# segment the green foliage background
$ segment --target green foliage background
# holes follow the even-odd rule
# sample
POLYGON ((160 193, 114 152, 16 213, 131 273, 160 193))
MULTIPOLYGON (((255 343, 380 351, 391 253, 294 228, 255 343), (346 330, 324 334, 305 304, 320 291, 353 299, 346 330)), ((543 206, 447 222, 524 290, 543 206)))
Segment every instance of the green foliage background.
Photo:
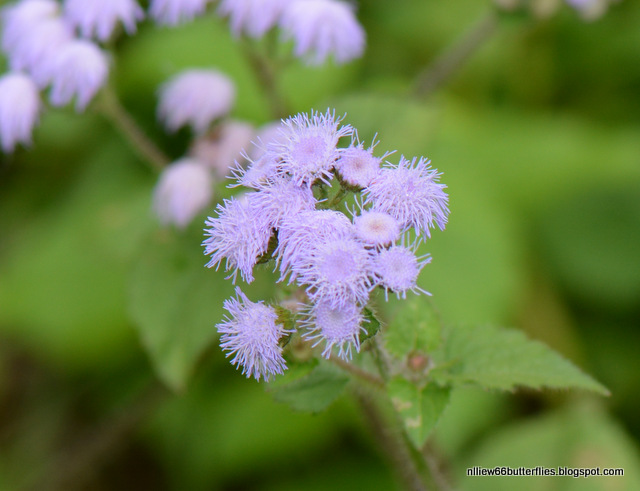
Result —
MULTIPOLYGON (((556 349, 610 389, 611 397, 601 398, 577 392, 529 391, 508 395, 470 388, 454 393, 432 443, 447 459, 447 472, 461 489, 639 489, 640 338, 640 3, 624 0, 596 23, 583 23, 568 7, 543 22, 517 15, 504 17, 497 32, 447 86, 423 102, 410 97, 416 76, 491 5, 485 1, 362 0, 358 14, 368 34, 369 47, 364 58, 345 67, 308 68, 294 63, 281 78, 294 112, 336 107, 367 141, 378 132, 381 149, 396 149, 405 156, 428 155, 450 189, 451 215, 447 231, 435 234, 424 249, 434 257, 421 276, 421 286, 430 291, 442 316, 450 325, 513 325, 556 349), (466 466, 624 466, 624 479, 465 479, 466 466)), ((150 194, 156 179, 109 124, 92 111, 80 116, 66 110, 47 112, 35 134, 35 147, 0 160, 0 489, 65 489, 244 490, 399 489, 366 429, 355 404, 344 397, 318 416, 295 412, 234 371, 212 340, 231 284, 203 267, 200 220, 183 235, 158 228, 150 211, 150 194), (181 392, 174 397, 160 388, 152 366, 159 366, 162 379, 181 392)), ((234 117, 258 123, 268 122, 268 106, 225 23, 211 15, 179 29, 162 29, 145 22, 136 37, 124 37, 116 44, 112 78, 127 108, 167 153, 180 158, 188 142, 188 133, 166 136, 154 118, 157 86, 183 67, 212 66, 229 73, 239 88, 234 117)), ((271 296, 268 269, 249 290, 255 299, 271 296)))

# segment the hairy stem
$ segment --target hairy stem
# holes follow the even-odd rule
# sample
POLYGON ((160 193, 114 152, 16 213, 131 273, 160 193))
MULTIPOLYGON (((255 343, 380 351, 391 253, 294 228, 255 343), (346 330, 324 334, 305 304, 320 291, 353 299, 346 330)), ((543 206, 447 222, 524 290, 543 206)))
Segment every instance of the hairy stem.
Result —
POLYGON ((380 448, 386 455, 401 480, 408 491, 428 491, 427 487, 412 455, 412 453, 401 433, 388 422, 372 397, 363 393, 356 393, 356 397, 368 424, 380 448))
POLYGON ((415 96, 425 98, 429 96, 451 77, 483 45, 496 32, 498 25, 498 14, 492 11, 485 14, 478 20, 455 42, 418 76, 414 90, 415 96))
POLYGON ((106 87, 102 92, 99 104, 99 108, 101 112, 125 138, 140 157, 148 163, 154 170, 160 171, 170 163, 170 159, 165 155, 145 133, 124 107, 111 87, 106 87))
POLYGON ((274 119, 279 119, 287 117, 289 113, 287 109, 287 105, 279 90, 276 78, 276 71, 273 63, 265 56, 258 52, 255 45, 245 42, 242 47, 244 55, 258 82, 269 102, 271 114, 274 119))

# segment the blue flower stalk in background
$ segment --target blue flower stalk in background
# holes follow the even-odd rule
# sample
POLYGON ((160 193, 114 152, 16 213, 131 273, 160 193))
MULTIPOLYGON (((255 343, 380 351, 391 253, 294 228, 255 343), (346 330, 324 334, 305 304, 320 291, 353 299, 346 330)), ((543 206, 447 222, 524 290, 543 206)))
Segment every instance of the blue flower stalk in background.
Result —
MULTIPOLYGON (((322 356, 329 359, 334 351, 345 361, 360 350, 360 335, 365 329, 365 312, 372 290, 378 287, 405 299, 407 292, 429 294, 416 285, 419 273, 430 260, 429 256, 416 257, 417 245, 428 238, 433 227, 444 229, 449 213, 446 186, 439 182, 440 174, 423 158, 408 160, 401 156, 396 165, 373 156, 373 148, 366 150, 355 135, 355 129, 329 111, 300 114, 283 121, 273 140, 255 143, 262 150, 246 169, 238 165, 234 173, 238 185, 248 185, 254 188, 217 206, 217 216, 207 219, 205 253, 212 257, 207 266, 218 268, 223 264, 233 282, 239 274, 248 284, 254 280, 253 269, 257 264, 273 259, 280 276, 279 281, 297 285, 302 302, 294 308, 299 314, 302 339, 323 347, 322 356), (354 193, 358 207, 351 212, 352 219, 341 210, 341 203, 348 193, 354 193), (339 147, 343 138, 352 138, 349 147, 339 147)), ((259 380, 281 372, 285 366, 274 353, 279 342, 273 333, 283 336, 296 328, 295 315, 286 315, 286 322, 263 304, 264 320, 253 322, 244 317, 252 304, 238 288, 247 310, 239 309, 237 301, 226 301, 225 307, 232 317, 217 326, 224 336, 221 344, 244 373, 259 380), (268 323, 270 335, 262 341, 268 323)))

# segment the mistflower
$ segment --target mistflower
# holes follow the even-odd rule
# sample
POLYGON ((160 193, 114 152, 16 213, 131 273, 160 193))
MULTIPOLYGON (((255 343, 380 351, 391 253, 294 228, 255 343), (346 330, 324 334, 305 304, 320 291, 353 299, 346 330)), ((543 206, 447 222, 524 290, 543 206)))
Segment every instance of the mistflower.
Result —
POLYGON ((336 147, 341 137, 352 135, 353 129, 350 125, 340 126, 341 118, 336 118, 334 114, 328 111, 324 114, 312 111, 310 117, 306 114, 299 114, 282 122, 284 126, 282 132, 286 139, 283 143, 275 142, 267 146, 266 156, 273 158, 279 158, 278 167, 280 173, 290 175, 292 179, 297 185, 311 187, 315 181, 320 180, 327 183, 332 176, 331 171, 340 152, 336 147))
POLYGON ((385 289, 385 297, 387 297, 389 291, 395 292, 398 297, 406 298, 406 292, 411 291, 415 293, 423 293, 429 295, 431 294, 416 285, 417 278, 423 267, 431 261, 431 258, 427 255, 418 258, 411 249, 403 246, 393 246, 393 247, 379 251, 374 258, 374 269, 379 281, 379 285, 385 289))
POLYGON ((371 279, 372 273, 372 263, 371 252, 365 248, 362 243, 354 239, 343 239, 335 241, 320 243, 311 248, 309 256, 305 263, 293 265, 293 271, 297 276, 296 280, 298 284, 306 286, 309 298, 316 303, 322 301, 335 308, 351 303, 366 304, 370 292, 374 285, 371 279))
POLYGON ((213 180, 209 171, 203 164, 194 159, 184 158, 172 164, 163 171, 154 191, 153 202, 153 208, 162 224, 174 224, 181 228, 187 226, 196 215, 208 206, 213 196, 213 180))
POLYGON ((232 198, 217 206, 217 218, 208 217, 206 224, 209 228, 204 231, 209 238, 205 239, 202 244, 205 248, 205 255, 211 255, 211 259, 206 266, 218 268, 224 259, 225 263, 225 271, 232 271, 228 278, 232 278, 234 283, 239 271, 244 281, 248 283, 253 281, 253 268, 257 262, 259 257, 267 251, 272 230, 270 225, 264 218, 259 211, 252 206, 251 200, 232 198))
POLYGON ((250 123, 232 120, 223 123, 214 131, 201 137, 196 139, 190 151, 192 156, 204 163, 212 169, 217 178, 221 179, 227 177, 229 173, 235 170, 236 161, 243 160, 244 149, 248 148, 255 133, 254 127, 250 123))
POLYGON ((203 14, 211 0, 151 0, 149 11, 150 16, 159 24, 172 26, 193 20, 197 16, 203 14))
POLYGON ((357 20, 350 4, 337 0, 295 0, 285 8, 280 23, 283 30, 285 39, 292 39, 294 43, 294 54, 299 57, 304 58, 309 64, 320 65, 332 54, 336 63, 342 64, 361 56, 365 47, 365 32, 357 20))
POLYGON ((64 45, 52 61, 50 103, 55 106, 62 106, 68 104, 76 96, 76 111, 80 112, 84 109, 98 91, 106 83, 109 67, 106 55, 92 42, 81 40, 74 40, 64 45))
POLYGON ((399 237, 401 232, 398 222, 390 215, 386 213, 377 211, 362 210, 361 214, 354 219, 354 223, 357 236, 366 243, 378 246, 388 245, 396 241, 399 237))
POLYGON ((221 335, 220 344, 227 357, 233 356, 231 363, 238 368, 242 367, 242 372, 248 378, 253 377, 258 381, 262 378, 267 382, 274 374, 282 374, 287 368, 279 342, 280 338, 289 332, 278 320, 278 316, 274 308, 266 305, 262 302, 251 302, 240 289, 236 286, 236 297, 224 301, 224 307, 228 312, 221 323, 216 325, 218 331, 221 335))
POLYGON ((38 88, 31 78, 21 73, 9 73, 0 77, 0 142, 4 152, 12 152, 17 143, 30 144, 33 129, 38 120, 41 104, 38 88))
POLYGON ((336 162, 335 167, 338 171, 343 181, 349 185, 363 188, 369 185, 374 178, 380 173, 380 163, 388 154, 380 158, 373 156, 373 149, 375 145, 368 149, 364 149, 363 144, 354 142, 351 146, 341 151, 340 156, 336 162))
POLYGON ((443 191, 447 186, 438 182, 440 174, 429 166, 430 162, 424 158, 408 160, 401 156, 398 165, 389 165, 383 168, 380 173, 364 191, 366 197, 365 204, 372 204, 374 210, 387 213, 395 218, 403 230, 414 226, 419 236, 423 233, 430 238, 430 229, 437 225, 442 231, 445 227, 449 211, 448 206, 448 195, 443 191))
POLYGON ((301 325, 309 329, 303 337, 312 341, 314 347, 321 343, 325 343, 322 354, 325 358, 329 358, 334 347, 338 348, 338 356, 346 361, 352 358, 352 347, 359 353, 360 347, 359 333, 365 329, 362 325, 364 319, 360 307, 353 303, 346 303, 336 307, 327 302, 322 301, 305 311, 301 325))
POLYGON ((316 201, 312 191, 308 188, 302 188, 296 185, 290 180, 281 178, 274 181, 267 185, 261 186, 258 191, 247 195, 253 206, 272 227, 278 228, 282 220, 286 217, 295 216, 301 212, 315 210, 316 201))
POLYGON ((16 37, 15 41, 7 51, 9 63, 12 70, 28 72, 40 88, 44 88, 49 83, 52 73, 55 69, 55 60, 61 51, 66 49, 72 41, 72 33, 70 27, 58 17, 53 17, 27 23, 21 35, 16 37))
POLYGON ((222 0, 218 8, 218 13, 224 17, 229 17, 230 26, 234 35, 238 36, 244 33, 248 36, 254 38, 259 38, 276 25, 280 17, 285 6, 293 0, 222 0))
POLYGON ((281 275, 279 281, 283 281, 290 274, 289 284, 295 280, 297 275, 295 271, 302 269, 310 261, 311 253, 317 244, 345 239, 350 239, 354 237, 354 229, 352 224, 344 214, 333 210, 315 210, 311 211, 303 211, 297 214, 285 216, 278 228, 278 245, 275 251, 281 275))
POLYGON ((88 38, 94 37, 100 41, 107 41, 111 36, 117 25, 121 22, 128 35, 136 32, 136 23, 144 18, 144 12, 135 0, 65 0, 64 7, 65 17, 71 26, 78 29, 81 35, 88 38))
POLYGON ((59 4, 54 0, 23 0, 3 8, 1 13, 3 22, 2 37, 2 47, 5 52, 11 54, 18 44, 24 39, 29 37, 35 33, 34 27, 44 21, 53 19, 58 17, 59 13, 59 4))
POLYGON ((159 95, 158 116, 164 123, 168 130, 173 132, 186 125, 190 125, 197 134, 201 134, 205 132, 213 121, 227 114, 233 106, 235 99, 235 86, 229 77, 219 71, 202 69, 194 69, 181 72, 172 78, 161 87, 159 95))

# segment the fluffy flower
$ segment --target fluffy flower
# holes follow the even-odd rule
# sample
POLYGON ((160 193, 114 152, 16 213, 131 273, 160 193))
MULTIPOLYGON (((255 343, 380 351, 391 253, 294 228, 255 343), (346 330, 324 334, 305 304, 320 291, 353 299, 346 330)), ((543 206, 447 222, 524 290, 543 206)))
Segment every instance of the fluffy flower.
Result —
POLYGON ((247 283, 253 282, 253 268, 257 262, 259 257, 267 251, 272 230, 270 225, 261 213, 253 207, 251 200, 231 198, 222 204, 218 204, 217 209, 218 216, 214 218, 209 217, 205 224, 210 227, 204 231, 209 238, 205 239, 202 244, 205 248, 205 255, 211 255, 211 260, 207 263, 207 267, 218 267, 225 260, 225 271, 233 271, 229 277, 235 282, 238 272, 247 283))
POLYGON ((30 144, 32 131, 38 120, 41 104, 38 88, 31 78, 21 73, 9 73, 0 77, 0 142, 4 152, 12 152, 18 143, 30 144))
POLYGON ((229 17, 230 24, 232 32, 237 36, 243 33, 253 38, 259 38, 276 25, 280 17, 285 6, 293 0, 222 0, 218 9, 218 13, 224 17, 229 17))
POLYGON ((307 294, 314 303, 325 302, 333 308, 337 308, 350 303, 366 304, 370 292, 374 285, 371 279, 372 273, 372 264, 370 251, 366 249, 362 243, 353 239, 342 239, 336 241, 321 243, 312 248, 307 261, 303 263, 293 265, 293 270, 297 277, 296 282, 301 285, 307 286, 307 294))
POLYGON ((366 198, 365 203, 372 203, 374 210, 387 213, 398 221, 403 230, 414 226, 419 236, 422 232, 429 238, 430 229, 437 225, 442 231, 446 224, 449 212, 448 205, 448 195, 443 191, 447 186, 438 182, 440 174, 429 166, 430 162, 426 159, 422 158, 409 161, 402 156, 398 165, 389 165, 382 169, 380 173, 364 191, 366 198))
POLYGON ((109 70, 107 57, 96 45, 88 41, 80 40, 74 40, 64 45, 52 61, 50 103, 55 106, 62 106, 68 104, 76 96, 76 111, 82 111, 98 91, 106 82, 109 70))
POLYGON ((390 244, 398 239, 400 234, 400 228, 398 222, 390 215, 384 212, 363 210, 360 215, 355 217, 354 223, 357 236, 367 244, 376 245, 386 245, 390 244))
POLYGON ((342 151, 339 158, 335 163, 335 167, 338 171, 343 181, 352 186, 364 188, 370 184, 380 171, 380 163, 388 154, 380 158, 373 156, 373 149, 375 145, 368 149, 364 149, 363 143, 354 143, 350 146, 342 151))
POLYGON ((302 269, 304 265, 309 263, 312 251, 317 244, 331 241, 354 238, 354 227, 344 214, 331 210, 311 210, 302 212, 284 217, 278 228, 278 245, 275 251, 281 276, 279 281, 283 281, 291 273, 290 282, 294 281, 296 277, 295 271, 302 269))
POLYGON ((160 99, 158 109, 158 117, 162 120, 169 131, 174 131, 186 125, 190 125, 196 133, 203 134, 214 120, 227 114, 233 106, 235 99, 235 88, 233 82, 223 73, 213 70, 187 70, 175 76, 163 85, 160 90, 160 99))
POLYGON ((364 330, 363 324, 363 317, 360 307, 353 303, 348 303, 335 307, 327 302, 320 302, 306 311, 300 324, 308 329, 304 337, 314 342, 313 348, 324 341, 325 345, 322 355, 328 359, 334 346, 338 348, 338 356, 348 361, 352 356, 352 347, 358 352, 360 348, 359 333, 364 330))
POLYGON ((59 4, 54 0, 23 0, 10 6, 5 7, 2 11, 3 30, 2 35, 2 47, 5 52, 11 54, 19 43, 24 39, 30 37, 34 32, 34 27, 44 21, 53 19, 57 17, 59 13, 59 4))
POLYGON ((220 345, 227 357, 233 356, 231 363, 238 367, 242 367, 242 373, 259 381, 261 377, 267 382, 274 374, 282 374, 287 367, 279 343, 280 338, 288 332, 279 321, 275 309, 260 302, 251 302, 240 289, 236 288, 236 298, 225 299, 224 306, 228 313, 216 327, 221 336, 220 345))
POLYGON ((244 149, 249 147, 255 131, 253 126, 249 123, 234 120, 224 122, 210 135, 205 135, 195 140, 191 150, 193 157, 208 165, 213 171, 218 178, 222 178, 227 177, 230 172, 235 170, 236 162, 244 159, 244 149))
POLYGON ((175 25, 192 20, 197 16, 203 14, 211 0, 151 0, 149 11, 150 16, 159 24, 164 25, 175 25))
POLYGON ((431 294, 416 285, 417 278, 423 267, 431 261, 431 258, 427 255, 418 258, 411 249, 401 246, 394 246, 388 249, 384 249, 378 252, 374 259, 374 270, 379 280, 379 285, 385 289, 385 297, 387 297, 389 291, 395 292, 398 297, 406 298, 406 292, 409 291, 416 293, 420 292, 429 295, 431 294))
POLYGON ((294 216, 303 211, 307 211, 314 210, 316 201, 311 190, 307 188, 302 188, 295 185, 292 181, 285 179, 278 179, 270 184, 262 187, 256 192, 246 195, 256 210, 260 210, 263 219, 267 221, 272 227, 278 228, 285 217, 294 216))
POLYGON ((311 187, 316 180, 329 181, 335 160, 339 157, 339 151, 336 147, 341 137, 352 135, 353 129, 350 125, 340 126, 340 119, 328 110, 325 114, 312 111, 310 117, 306 114, 299 114, 283 122, 283 143, 277 142, 268 145, 265 157, 278 159, 278 169, 280 173, 289 175, 296 184, 311 187))
POLYGON ((68 25, 58 17, 34 19, 22 26, 23 30, 14 39, 7 51, 10 66, 12 70, 28 72, 41 89, 48 84, 55 68, 55 60, 61 51, 66 49, 72 41, 72 32, 68 25))
POLYGON ((344 63, 361 56, 365 47, 365 32, 357 20, 350 5, 344 2, 336 0, 297 0, 292 2, 285 8, 280 23, 286 39, 294 39, 294 54, 299 57, 304 58, 309 64, 321 65, 332 54, 337 63, 344 63))
POLYGON ((209 204, 213 196, 213 180, 208 169, 202 164, 196 160, 185 158, 174 163, 163 171, 154 192, 153 203, 153 208, 160 220, 164 224, 174 224, 181 228, 187 226, 195 216, 209 204))
POLYGON ((64 11, 65 17, 69 24, 80 31, 81 35, 85 37, 94 37, 102 42, 109 39, 118 23, 121 22, 127 33, 131 34, 136 31, 136 23, 144 17, 144 12, 135 0, 66 0, 64 4, 64 11))

